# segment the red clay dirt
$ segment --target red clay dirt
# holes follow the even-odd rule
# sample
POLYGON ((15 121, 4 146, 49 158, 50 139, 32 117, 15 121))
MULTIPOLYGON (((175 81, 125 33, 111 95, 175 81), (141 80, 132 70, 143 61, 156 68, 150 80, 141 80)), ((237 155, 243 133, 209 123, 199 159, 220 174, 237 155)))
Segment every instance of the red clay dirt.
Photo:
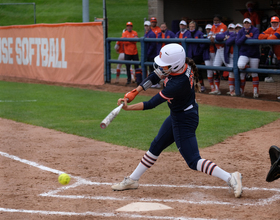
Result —
MULTIPOLYGON (((229 172, 240 171, 243 175, 243 183, 244 189, 243 196, 237 199, 228 189, 226 183, 219 179, 196 171, 190 170, 179 153, 173 153, 163 152, 153 167, 146 172, 140 180, 140 187, 136 190, 117 192, 112 191, 110 187, 113 183, 121 181, 123 177, 129 175, 139 163, 145 152, 77 136, 5 119, 0 119, 0 156, 1 160, 0 171, 0 190, 1 194, 0 209, 0 219, 94 219, 208 219, 280 219, 280 179, 270 183, 265 181, 270 165, 268 150, 271 145, 280 146, 280 119, 263 127, 233 136, 223 142, 199 151, 202 157, 213 161, 219 166, 229 172), (168 210, 142 212, 119 212, 115 210, 131 202, 158 202, 173 208, 168 210), (67 172, 73 177, 65 189, 57 180, 59 171, 67 172)), ((280 112, 280 102, 276 101, 277 94, 273 93, 262 94, 259 100, 248 98, 221 96, 214 96, 198 93, 197 98, 198 103, 225 107, 280 112)), ((73 86, 98 90, 125 93, 131 90, 135 84, 125 87, 123 80, 119 85, 109 84, 102 86, 73 86)), ((9 79, 2 77, 0 80, 19 81, 34 83, 46 83, 32 80, 9 79)), ((144 95, 153 95, 161 90, 155 89, 149 89, 144 95)), ((226 93, 226 82, 221 92, 226 93)), ((250 83, 246 95, 250 95, 250 83)))

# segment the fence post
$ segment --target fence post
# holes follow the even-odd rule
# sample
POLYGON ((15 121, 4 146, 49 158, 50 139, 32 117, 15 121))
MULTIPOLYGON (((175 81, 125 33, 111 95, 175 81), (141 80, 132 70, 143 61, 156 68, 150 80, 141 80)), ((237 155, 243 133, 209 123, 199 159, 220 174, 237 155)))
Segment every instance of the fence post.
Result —
POLYGON ((146 56, 146 50, 145 43, 144 39, 146 38, 142 37, 140 38, 141 48, 141 60, 142 76, 142 80, 144 80, 147 76, 145 65, 144 62, 145 64, 146 56))
POLYGON ((239 70, 237 64, 238 60, 239 50, 238 46, 235 44, 234 43, 233 58, 233 71, 235 79, 235 93, 238 97, 240 94, 240 77, 239 70))
POLYGON ((188 55, 187 53, 188 49, 187 51, 188 47, 187 49, 188 45, 185 40, 183 41, 182 42, 182 46, 185 50, 186 54, 186 58, 188 55))
POLYGON ((111 82, 111 63, 108 62, 109 59, 111 59, 111 52, 110 41, 108 40, 106 40, 106 62, 105 60, 106 64, 106 81, 104 82, 109 83, 111 82))

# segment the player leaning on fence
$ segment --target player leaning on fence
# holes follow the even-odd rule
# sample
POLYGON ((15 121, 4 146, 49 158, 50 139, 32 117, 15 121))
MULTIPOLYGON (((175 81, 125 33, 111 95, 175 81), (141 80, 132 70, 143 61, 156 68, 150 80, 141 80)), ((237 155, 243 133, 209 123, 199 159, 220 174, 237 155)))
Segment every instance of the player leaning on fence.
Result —
MULTIPOLYGON (((212 43, 214 43, 216 36, 216 34, 220 34, 225 32, 226 30, 227 32, 227 26, 221 22, 222 18, 220 15, 215 15, 213 19, 213 23, 214 23, 208 36, 212 43)), ((214 57, 213 65, 215 66, 219 66, 219 63, 221 63, 224 56, 224 44, 215 44, 216 50, 215 59, 214 57)), ((217 71, 213 73, 217 75, 214 75, 214 82, 215 88, 210 90, 212 91, 208 94, 211 94, 217 95, 221 94, 219 87, 220 85, 220 77, 218 73, 220 73, 217 71)))
MULTIPOLYGON (((259 33, 259 29, 251 25, 251 19, 247 18, 243 20, 243 28, 239 31, 237 35, 236 42, 237 46, 239 46, 239 51, 238 68, 242 70, 243 69, 245 69, 247 64, 249 63, 251 69, 252 68, 257 69, 259 64, 260 58, 259 44, 258 46, 257 44, 251 45, 245 44, 246 39, 247 40, 254 39, 258 39, 259 33)), ((258 99, 259 95, 259 80, 258 73, 251 73, 253 84, 253 97, 258 99)), ((240 81, 241 79, 240 88, 241 96, 245 96, 244 92, 246 80, 246 73, 242 72, 240 74, 240 81)))
MULTIPOLYGON (((280 37, 279 18, 277 16, 273 16, 271 19, 270 24, 271 22, 271 27, 270 27, 259 35, 258 39, 262 39, 275 40, 280 39, 280 37)), ((279 69, 280 67, 280 45, 273 45, 273 51, 277 58, 278 62, 277 63, 279 69)))

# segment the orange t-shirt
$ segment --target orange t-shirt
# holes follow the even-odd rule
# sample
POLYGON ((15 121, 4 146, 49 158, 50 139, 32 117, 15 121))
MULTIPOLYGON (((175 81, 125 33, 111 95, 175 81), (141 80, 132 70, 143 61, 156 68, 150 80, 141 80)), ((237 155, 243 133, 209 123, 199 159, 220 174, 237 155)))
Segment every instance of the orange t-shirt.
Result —
POLYGON ((151 29, 156 35, 156 39, 157 37, 159 32, 160 34, 161 30, 160 27, 156 26, 157 27, 151 27, 151 29))
MULTIPOLYGON (((260 34, 259 35, 258 39, 261 39, 259 40, 263 39, 267 39, 273 35, 274 35, 277 30, 278 29, 274 30, 274 29, 270 27, 271 28, 269 28, 260 34)), ((275 39, 277 39, 276 36, 275 39)))
MULTIPOLYGON (((262 32, 266 34, 261 34, 260 33, 259 38, 260 40, 260 36, 263 35, 265 35, 261 37, 266 37, 267 35, 267 38, 263 38, 261 39, 276 40, 280 38, 280 27, 274 31, 272 28, 268 28, 266 31, 262 32), (271 32, 275 31, 274 32, 274 33, 271 32), (270 30, 271 29, 273 30, 270 30)), ((280 60, 280 45, 273 45, 272 48, 273 46, 273 51, 275 54, 277 58, 277 60, 280 60)))
MULTIPOLYGON (((136 55, 138 53, 136 43, 138 42, 135 42, 123 41, 124 47, 124 53, 128 55, 136 55)), ((122 33, 122 38, 138 38, 138 36, 137 32, 132 30, 131 32, 130 32, 126 30, 126 31, 122 33)))
POLYGON ((116 43, 119 47, 118 51, 116 52, 120 53, 124 53, 124 46, 123 41, 117 41, 116 43))
MULTIPOLYGON (((225 32, 226 30, 227 32, 227 26, 225 24, 221 23, 220 25, 216 27, 213 23, 213 25, 210 31, 210 33, 215 34, 220 34, 225 32)), ((223 45, 225 44, 215 44, 216 48, 218 49, 225 46, 223 45)))
POLYGON ((244 19, 247 18, 249 18, 251 21, 253 26, 259 25, 260 23, 260 19, 258 13, 253 11, 254 12, 249 13, 248 11, 244 13, 244 19))

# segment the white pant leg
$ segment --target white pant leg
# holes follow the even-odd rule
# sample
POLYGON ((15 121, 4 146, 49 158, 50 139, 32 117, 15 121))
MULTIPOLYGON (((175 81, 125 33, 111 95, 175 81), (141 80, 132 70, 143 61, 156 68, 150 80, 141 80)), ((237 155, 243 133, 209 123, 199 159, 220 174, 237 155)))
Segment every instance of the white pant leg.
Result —
MULTIPOLYGON (((209 56, 210 56, 210 60, 205 60, 205 65, 208 66, 213 66, 213 62, 215 57, 215 53, 210 53, 209 56)), ((213 72, 215 71, 211 70, 207 70, 207 77, 213 77, 213 72)))
MULTIPOLYGON (((120 53, 118 57, 118 60, 124 60, 125 53, 124 55, 124 53, 120 53)), ((117 69, 121 69, 122 64, 118 63, 120 64, 117 64, 117 69)))
POLYGON ((224 58, 224 48, 219 48, 221 49, 217 49, 215 57, 213 62, 213 66, 222 66, 223 63, 225 63, 224 58))
POLYGON ((237 64, 239 69, 245 69, 246 64, 249 62, 249 57, 241 55, 238 60, 238 63, 237 64))
MULTIPOLYGON (((229 67, 233 67, 233 54, 230 54, 229 57, 229 63, 225 63, 226 66, 229 67)), ((234 73, 233 72, 229 72, 229 76, 230 78, 234 78, 234 73)))
MULTIPOLYGON (((249 58, 250 68, 254 68, 257 69, 259 65, 259 61, 261 61, 257 58, 249 58)), ((251 73, 251 76, 254 77, 258 77, 258 73, 251 73)))

